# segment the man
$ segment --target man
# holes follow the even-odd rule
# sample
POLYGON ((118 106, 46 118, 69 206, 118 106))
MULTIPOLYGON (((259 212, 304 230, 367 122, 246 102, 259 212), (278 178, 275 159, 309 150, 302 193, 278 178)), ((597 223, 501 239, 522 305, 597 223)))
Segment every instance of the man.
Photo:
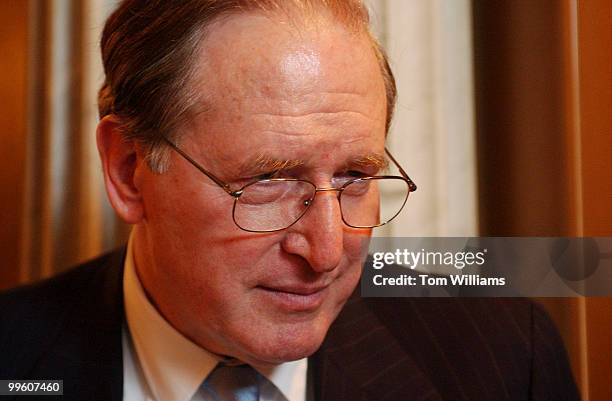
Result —
POLYGON ((65 399, 146 400, 288 399, 293 400, 545 400, 578 399, 561 343, 551 323, 541 311, 528 302, 438 300, 366 301, 355 292, 371 228, 387 221, 379 216, 380 186, 394 183, 407 194, 416 188, 398 164, 399 176, 379 179, 387 163, 396 163, 384 148, 395 99, 394 82, 384 56, 367 29, 367 12, 356 1, 228 1, 134 1, 124 1, 107 22, 101 42, 106 80, 100 92, 100 120, 97 137, 109 200, 120 217, 134 226, 127 249, 103 257, 50 281, 2 296, 1 379, 63 379, 65 399))

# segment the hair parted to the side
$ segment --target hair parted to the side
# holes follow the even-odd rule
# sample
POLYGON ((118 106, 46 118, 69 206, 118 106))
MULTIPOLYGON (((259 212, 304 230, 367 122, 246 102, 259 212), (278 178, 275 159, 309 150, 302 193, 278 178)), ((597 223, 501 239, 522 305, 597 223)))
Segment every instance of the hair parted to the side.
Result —
POLYGON ((195 93, 191 90, 197 52, 209 26, 222 16, 251 11, 282 12, 298 12, 315 14, 320 10, 326 11, 336 20, 352 30, 367 33, 381 68, 386 90, 387 106, 387 131, 391 122, 396 96, 395 81, 382 47, 374 38, 369 29, 369 16, 367 10, 360 0, 124 0, 108 19, 105 25, 101 40, 101 48, 105 79, 98 96, 99 117, 115 114, 119 119, 123 135, 140 143, 146 152, 148 165, 155 172, 163 172, 167 167, 167 149, 163 137, 175 138, 175 130, 189 118, 196 105, 206 94, 195 93))

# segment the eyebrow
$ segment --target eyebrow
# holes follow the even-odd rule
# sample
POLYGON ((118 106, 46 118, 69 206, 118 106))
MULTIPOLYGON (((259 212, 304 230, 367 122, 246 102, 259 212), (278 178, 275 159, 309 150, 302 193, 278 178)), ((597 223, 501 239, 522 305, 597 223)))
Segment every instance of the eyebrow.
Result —
POLYGON ((264 171, 268 172, 291 169, 299 167, 305 164, 304 160, 290 159, 278 159, 261 153, 259 156, 244 163, 238 169, 240 175, 247 175, 264 171))
MULTIPOLYGON (((238 169, 240 175, 251 175, 260 172, 271 172, 275 171, 288 170, 304 166, 307 163, 303 160, 297 159, 279 159, 265 154, 261 154, 256 157, 243 163, 238 169)), ((344 164, 344 168, 348 170, 355 167, 368 168, 372 168, 378 171, 387 169, 389 165, 388 161, 383 155, 376 153, 373 153, 353 158, 349 160, 344 164)))
POLYGON ((376 153, 373 153, 355 158, 349 161, 346 166, 349 168, 354 166, 368 168, 368 167, 376 169, 378 171, 385 170, 389 167, 389 163, 386 157, 380 154, 376 153))

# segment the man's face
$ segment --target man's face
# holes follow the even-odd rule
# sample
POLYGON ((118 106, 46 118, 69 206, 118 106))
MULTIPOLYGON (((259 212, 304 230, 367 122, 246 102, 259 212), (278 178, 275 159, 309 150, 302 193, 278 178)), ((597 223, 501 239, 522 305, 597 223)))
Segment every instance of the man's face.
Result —
MULTIPOLYGON (((232 220, 233 198, 172 151, 170 169, 164 174, 153 174, 140 162, 134 181, 141 191, 146 217, 136 228, 134 244, 138 272, 150 298, 168 321, 190 339, 212 352, 233 356, 251 363, 275 363, 302 358, 317 350, 331 324, 360 278, 364 242, 369 238, 370 230, 354 229, 343 224, 336 192, 320 192, 304 217, 285 231, 269 233, 250 233, 240 230, 232 220)), ((326 189, 356 174, 377 174, 377 167, 362 163, 372 155, 383 156, 386 104, 383 80, 372 48, 364 35, 356 35, 331 22, 301 27, 260 15, 238 15, 215 23, 197 59, 198 70, 192 85, 206 94, 206 109, 181 129, 179 146, 204 167, 237 189, 271 170, 253 167, 255 160, 300 161, 300 165, 280 173, 281 177, 304 178, 326 189)), ((377 214, 376 207, 368 207, 360 213, 377 214)))

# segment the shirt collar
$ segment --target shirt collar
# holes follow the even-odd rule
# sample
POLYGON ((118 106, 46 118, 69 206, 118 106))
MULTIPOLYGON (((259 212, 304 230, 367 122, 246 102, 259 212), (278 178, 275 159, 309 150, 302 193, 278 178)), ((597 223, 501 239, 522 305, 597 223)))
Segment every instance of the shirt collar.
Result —
MULTIPOLYGON (((124 300, 127 324, 135 349, 137 358, 135 362, 140 364, 147 383, 156 400, 189 401, 209 374, 220 360, 218 356, 197 345, 180 333, 165 320, 147 298, 136 271, 133 252, 133 232, 129 239, 124 268, 124 300)), ((307 358, 284 363, 271 368, 254 367, 269 380, 290 400, 304 401, 306 392, 307 358)))

